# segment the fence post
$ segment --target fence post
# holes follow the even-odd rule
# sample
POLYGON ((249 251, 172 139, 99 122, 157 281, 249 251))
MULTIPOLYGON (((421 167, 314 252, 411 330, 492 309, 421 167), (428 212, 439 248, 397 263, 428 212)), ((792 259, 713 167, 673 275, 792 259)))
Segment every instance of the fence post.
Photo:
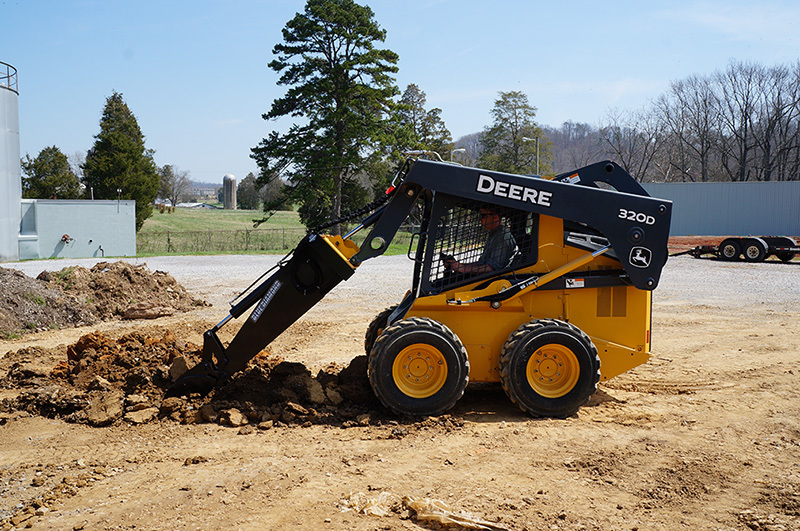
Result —
POLYGON ((171 243, 170 232, 168 229, 167 234, 167 253, 170 253, 171 251, 171 243))

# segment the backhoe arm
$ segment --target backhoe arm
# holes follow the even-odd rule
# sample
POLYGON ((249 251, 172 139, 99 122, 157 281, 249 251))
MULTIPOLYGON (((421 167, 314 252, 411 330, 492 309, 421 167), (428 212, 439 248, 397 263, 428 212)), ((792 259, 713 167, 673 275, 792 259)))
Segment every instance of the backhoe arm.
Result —
POLYGON ((414 202, 416 195, 407 193, 408 187, 401 186, 389 203, 365 219, 361 227, 378 226, 385 239, 371 239, 371 246, 363 251, 349 239, 311 233, 302 240, 291 254, 291 258, 280 263, 276 271, 231 309, 230 314, 221 322, 204 333, 202 361, 179 378, 168 391, 168 396, 177 396, 194 392, 205 394, 240 370, 265 347, 315 305, 340 282, 349 279, 363 260, 383 254, 414 202), (228 346, 224 347, 216 332, 229 321, 242 315, 251 308, 252 311, 228 346))

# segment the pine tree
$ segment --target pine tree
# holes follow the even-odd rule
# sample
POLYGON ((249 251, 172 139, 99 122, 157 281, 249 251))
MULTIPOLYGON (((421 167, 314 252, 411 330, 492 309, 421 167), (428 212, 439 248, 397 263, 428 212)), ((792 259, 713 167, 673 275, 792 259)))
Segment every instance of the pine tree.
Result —
POLYGON ((518 91, 500 92, 491 113, 494 118, 493 125, 486 128, 481 136, 481 153, 478 163, 481 167, 510 173, 529 174, 536 172, 538 163, 540 173, 546 172, 549 167, 549 149, 541 128, 535 123, 536 108, 530 105, 526 94, 518 91))
POLYGON ((392 104, 391 98, 398 93, 392 74, 396 72, 397 54, 389 50, 377 49, 374 44, 385 40, 385 33, 374 20, 372 10, 351 0, 308 0, 304 10, 287 23, 283 31, 284 42, 275 46, 273 52, 276 57, 268 66, 282 75, 277 83, 290 87, 284 96, 273 101, 270 111, 263 116, 267 120, 288 116, 300 119, 284 134, 273 132, 251 151, 261 170, 257 185, 262 186, 280 176, 290 183, 288 200, 300 204, 300 219, 309 227, 339 216, 344 210, 364 205, 368 194, 357 179, 378 145, 391 142, 387 116, 392 104))
POLYGON ((152 204, 159 191, 160 179, 158 168, 153 159, 153 151, 146 149, 143 135, 135 117, 124 101, 121 93, 115 92, 106 101, 100 123, 100 131, 95 137, 95 144, 88 152, 83 167, 87 195, 92 194, 95 199, 132 199, 136 201, 136 231, 140 229, 146 219, 152 215, 153 209, 152 204))
POLYGON ((413 145, 405 146, 409 149, 432 151, 439 153, 442 158, 447 159, 448 151, 452 149, 452 138, 441 117, 441 109, 437 108, 426 110, 426 94, 417 85, 412 83, 406 89, 403 93, 397 110, 399 122, 410 130, 410 139, 413 145))

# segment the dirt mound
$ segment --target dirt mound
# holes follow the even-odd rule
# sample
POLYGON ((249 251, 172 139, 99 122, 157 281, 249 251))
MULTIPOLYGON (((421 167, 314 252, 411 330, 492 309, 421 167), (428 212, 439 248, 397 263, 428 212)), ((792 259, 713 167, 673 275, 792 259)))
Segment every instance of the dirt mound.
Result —
POLYGON ((54 273, 43 271, 35 280, 16 270, 0 268, 0 338, 10 338, 26 332, 56 328, 79 326, 116 318, 151 318, 184 311, 206 303, 195 299, 169 274, 159 271, 151 272, 145 264, 137 266, 121 261, 113 263, 101 262, 90 269, 79 267, 68 267, 54 273))
POLYGON ((346 367, 331 365, 313 375, 302 363, 286 362, 263 350, 245 370, 207 396, 193 395, 187 398, 163 398, 166 390, 176 378, 200 360, 201 350, 197 345, 180 340, 170 330, 158 339, 135 331, 114 340, 98 332, 84 335, 74 344, 49 352, 37 347, 31 347, 8 353, 0 362, 0 388, 13 395, 0 401, 0 413, 7 416, 21 412, 95 426, 104 426, 120 422, 140 424, 163 418, 185 423, 213 422, 228 426, 267 429, 275 425, 300 425, 325 424, 345 427, 379 422, 378 406, 366 377, 366 356, 357 357, 346 367), (60 359, 54 367, 42 364, 43 359, 60 359))
POLYGON ((45 329, 78 326, 97 322, 98 317, 73 296, 69 296, 57 288, 39 280, 33 279, 16 270, 0 268, 0 339, 6 339, 22 333, 45 329))

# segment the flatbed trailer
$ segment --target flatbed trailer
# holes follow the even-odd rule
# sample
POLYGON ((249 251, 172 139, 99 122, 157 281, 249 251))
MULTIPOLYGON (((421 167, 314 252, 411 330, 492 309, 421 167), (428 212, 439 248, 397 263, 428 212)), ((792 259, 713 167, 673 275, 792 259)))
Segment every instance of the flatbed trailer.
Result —
POLYGON ((727 237, 718 245, 701 245, 687 251, 673 254, 670 256, 676 256, 688 254, 696 258, 704 258, 713 257, 728 261, 744 260, 750 262, 760 262, 766 260, 769 256, 774 256, 783 262, 790 262, 800 251, 800 247, 795 239, 787 236, 749 236, 745 237, 727 237))

